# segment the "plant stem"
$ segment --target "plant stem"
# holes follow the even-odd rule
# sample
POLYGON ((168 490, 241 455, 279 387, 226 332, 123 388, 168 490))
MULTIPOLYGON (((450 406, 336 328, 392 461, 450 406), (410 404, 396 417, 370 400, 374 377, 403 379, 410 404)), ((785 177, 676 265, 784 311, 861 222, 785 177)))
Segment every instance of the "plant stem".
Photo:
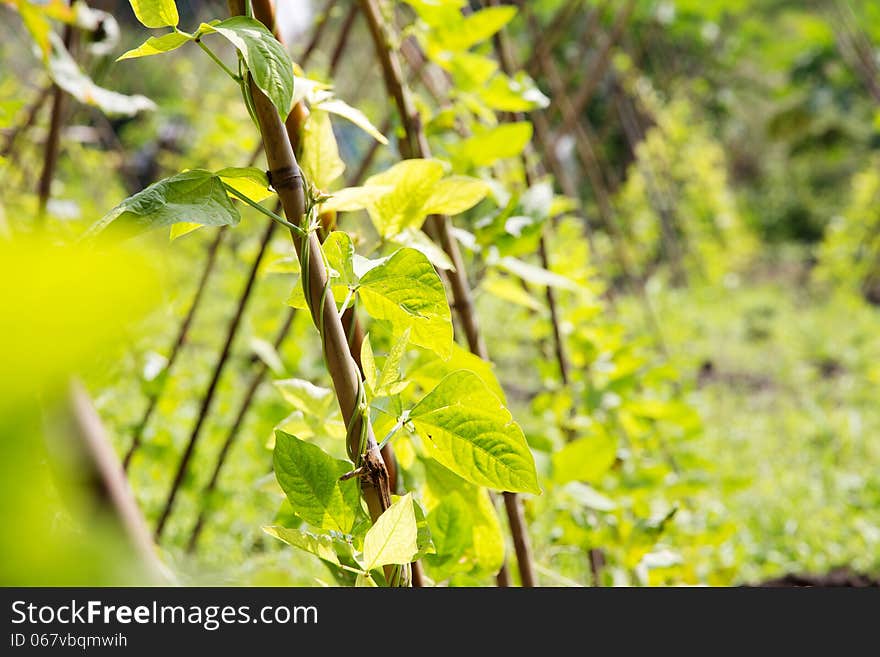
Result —
POLYGON ((241 80, 240 76, 232 71, 207 45, 203 43, 202 39, 198 37, 195 41, 198 46, 232 79, 237 82, 241 80))
POLYGON ((298 233, 301 237, 307 234, 302 228, 287 221, 276 213, 269 210, 227 184, 222 183, 227 192, 233 195, 280 225, 287 228, 292 231, 298 233))
MULTIPOLYGON (((292 231, 291 236, 298 256, 309 265, 301 273, 312 318, 321 335, 325 361, 349 436, 348 448, 356 467, 365 466, 366 474, 360 478, 362 493, 373 522, 390 506, 391 501, 387 469, 377 445, 368 414, 360 406, 363 393, 361 375, 351 354, 329 282, 319 241, 315 232, 310 232, 306 238, 292 231), (361 453, 361 435, 366 449, 361 453)), ((271 177, 287 217, 292 223, 301 224, 306 211, 306 202, 301 173, 285 126, 275 107, 247 74, 258 124, 262 136, 271 177)), ((259 18, 268 18, 272 13, 271 2, 260 0, 255 7, 259 18)), ((232 15, 244 13, 242 0, 228 0, 232 15)), ((392 570, 386 568, 386 575, 390 582, 392 570)))
POLYGON ((159 542, 171 513, 178 493, 199 438, 201 430, 208 415, 222 374, 228 359, 235 338, 256 280, 257 272, 276 227, 275 222, 269 222, 262 236, 258 253, 252 265, 244 288, 239 298, 235 312, 228 326, 222 350, 215 364, 209 384, 201 404, 197 418, 179 463, 155 530, 155 540, 159 542))
POLYGON ((86 390, 80 382, 73 380, 70 384, 63 413, 65 421, 58 428, 61 434, 75 446, 82 457, 78 473, 81 482, 90 489, 90 495, 96 502, 94 509, 104 512, 111 517, 144 569, 144 573, 152 584, 168 584, 170 578, 167 570, 158 558, 145 521, 102 423, 86 390))
MULTIPOLYGON (((399 142, 403 158, 431 158, 430 149, 416 109, 408 93, 396 54, 388 46, 389 41, 384 30, 383 20, 375 0, 359 0, 362 11, 366 17, 382 69, 387 91, 394 98, 405 132, 405 139, 399 142)), ((453 263, 454 270, 448 273, 447 278, 452 288, 455 309, 466 335, 470 351, 488 362, 488 352, 480 332, 470 292, 463 260, 457 243, 452 234, 448 218, 440 215, 429 217, 426 223, 426 232, 444 251, 453 263)), ((514 540, 522 586, 531 586, 534 582, 528 537, 521 516, 516 511, 519 507, 519 497, 512 493, 505 493, 505 503, 511 531, 521 533, 514 540)), ((498 586, 507 585, 508 578, 505 565, 497 576, 498 586)))
POLYGON ((35 99, 28 108, 25 113, 25 119, 8 133, 3 149, 0 152, 0 156, 5 157, 9 157, 13 150, 16 139, 30 129, 35 122, 37 117, 45 103, 55 88, 54 84, 50 82, 41 89, 35 99))
MULTIPOLYGON (((65 106, 66 94, 56 83, 52 88, 52 104, 49 131, 45 142, 42 173, 38 185, 38 207, 37 220, 39 225, 45 224, 46 210, 51 194, 51 187, 57 163, 62 122, 62 117, 65 106)), ((65 50, 71 51, 74 41, 74 30, 72 24, 65 24, 62 39, 65 50)), ((72 7, 72 2, 67 3, 72 7)))

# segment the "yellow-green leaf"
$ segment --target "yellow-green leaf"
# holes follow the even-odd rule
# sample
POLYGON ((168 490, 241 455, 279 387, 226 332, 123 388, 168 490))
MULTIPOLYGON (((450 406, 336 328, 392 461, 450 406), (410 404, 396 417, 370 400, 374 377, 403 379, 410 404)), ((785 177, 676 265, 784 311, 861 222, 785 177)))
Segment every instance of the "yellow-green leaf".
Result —
POLYGON ((614 436, 606 432, 597 429, 593 435, 574 440, 558 451, 552 457, 554 482, 561 485, 573 481, 580 481, 594 483, 606 473, 613 464, 616 458, 617 442, 614 436))
POLYGON ((366 185, 344 188, 333 192, 329 199, 320 206, 323 211, 354 211, 363 209, 376 202, 395 188, 389 185, 366 185))
POLYGON ((150 28, 173 27, 179 23, 179 17, 177 8, 174 0, 130 0, 130 4, 138 20, 146 27, 150 28))
POLYGON ((345 169, 345 165, 340 156, 336 139, 328 113, 321 111, 314 111, 310 116, 303 130, 302 155, 300 164, 307 179, 318 188, 324 190, 329 188, 332 182, 341 176, 345 169))
POLYGON ((505 407, 476 374, 466 370, 460 370, 447 376, 410 411, 410 419, 423 440, 429 455, 463 478, 476 484, 506 491, 540 494, 534 461, 522 430, 505 407))
POLYGON ((444 287, 435 269, 422 253, 413 249, 404 248, 399 250, 381 264, 371 269, 361 278, 358 290, 363 307, 371 317, 391 322, 393 334, 398 338, 406 329, 410 329, 410 342, 431 350, 445 358, 451 352, 453 337, 451 315, 444 287))
POLYGON ((316 445, 303 441, 293 435, 277 430, 274 451, 274 465, 276 477, 295 513, 308 523, 318 528, 335 530, 344 533, 350 532, 358 515, 360 500, 359 485, 356 477, 341 482, 339 478, 353 468, 349 462, 336 459, 327 454, 316 445))
POLYGON ((373 124, 361 110, 351 106, 339 99, 332 98, 317 104, 313 109, 318 109, 341 116, 360 128, 379 142, 384 145, 388 145, 388 140, 373 124))
POLYGON ((395 564, 408 564, 419 551, 418 542, 418 531, 412 494, 409 493, 396 501, 381 515, 367 532, 364 539, 363 559, 366 571, 386 565, 395 564))
POLYGON ((140 46, 134 49, 129 50, 119 57, 117 61, 134 58, 150 56, 172 51, 193 40, 193 36, 186 33, 177 31, 168 33, 159 37, 150 37, 140 46))
POLYGON ((367 206, 370 217, 378 232, 385 237, 393 237, 408 227, 420 228, 427 214, 424 210, 425 202, 430 196, 435 185, 443 176, 443 166, 439 161, 422 159, 411 159, 398 163, 385 171, 370 177, 366 182, 365 186, 391 186, 393 191, 382 196, 367 206))
POLYGON ((215 172, 224 183, 255 202, 260 202, 272 196, 273 192, 269 187, 268 179, 265 172, 255 167, 228 167, 215 172))
POLYGON ((452 176, 438 182, 433 188, 424 205, 423 209, 426 214, 436 214, 455 215, 470 209, 482 200, 490 191, 489 185, 482 180, 466 176, 452 176))
POLYGON ((518 156, 529 142, 532 136, 532 125, 527 121, 504 124, 483 130, 466 139, 460 141, 448 147, 450 154, 461 168, 489 166, 502 159, 518 156))

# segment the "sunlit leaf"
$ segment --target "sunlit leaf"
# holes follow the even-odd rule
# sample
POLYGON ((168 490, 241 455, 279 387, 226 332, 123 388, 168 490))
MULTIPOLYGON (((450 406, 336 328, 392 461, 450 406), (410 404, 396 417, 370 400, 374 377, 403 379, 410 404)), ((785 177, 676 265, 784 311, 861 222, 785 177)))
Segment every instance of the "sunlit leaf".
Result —
POLYGON ((413 249, 401 249, 381 264, 368 271, 360 280, 358 291, 364 308, 370 316, 391 322, 393 334, 397 336, 409 328, 411 343, 433 350, 444 358, 450 353, 453 338, 451 316, 444 287, 434 268, 423 254, 413 249))
POLYGON ((219 177, 212 172, 194 169, 157 182, 122 202, 89 229, 86 236, 93 236, 101 232, 118 237, 131 237, 148 230, 181 222, 195 223, 208 226, 234 225, 240 221, 240 215, 231 202, 219 177))
POLYGON ((473 372, 462 370, 450 374, 412 408, 409 417, 425 444, 429 455, 460 476, 476 484, 507 491, 540 494, 533 458, 521 429, 501 402, 473 372))
POLYGON ((381 515, 367 532, 364 539, 363 559, 366 571, 386 565, 395 564, 408 564, 419 551, 418 540, 418 531, 412 495, 410 492, 396 501, 381 515))
POLYGON ((142 45, 137 48, 129 50, 116 59, 118 61, 155 55, 172 51, 193 40, 193 36, 183 32, 171 32, 159 37, 150 37, 142 45))
POLYGON ((136 17, 144 26, 150 28, 173 27, 179 23, 179 17, 176 5, 175 0, 129 0, 136 17))
POLYGON ((352 469, 351 463, 336 459, 322 451, 319 447, 301 440, 296 436, 277 430, 274 452, 275 473, 279 484, 284 491, 295 513, 304 520, 315 527, 349 533, 359 512, 359 486, 356 477, 340 482, 340 477, 352 469))
POLYGON ((340 157, 337 143, 329 116, 326 112, 317 111, 311 113, 303 131, 302 144, 303 153, 300 164, 307 179, 320 189, 329 189, 331 183, 345 172, 345 164, 340 157))
POLYGON ((198 30, 206 34, 215 32, 223 36, 239 51, 255 83, 266 95, 276 107, 282 119, 286 119, 292 104, 294 80, 292 63, 286 50, 267 28, 260 22, 244 16, 235 16, 214 25, 202 24, 198 30))

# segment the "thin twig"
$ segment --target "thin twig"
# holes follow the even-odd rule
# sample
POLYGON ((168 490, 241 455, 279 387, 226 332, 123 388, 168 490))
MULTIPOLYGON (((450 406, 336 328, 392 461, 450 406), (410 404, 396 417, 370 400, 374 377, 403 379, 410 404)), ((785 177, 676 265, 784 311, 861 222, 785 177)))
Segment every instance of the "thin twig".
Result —
MULTIPOLYGON (((49 130, 44 147, 43 169, 38 184, 38 208, 37 220, 40 225, 45 222, 47 205, 51 195, 51 188, 57 163, 61 130, 66 94, 56 83, 52 89, 52 104, 49 130)), ((70 51, 73 45, 75 32, 73 26, 69 23, 64 26, 62 40, 64 48, 70 51)), ((72 5, 72 1, 67 4, 72 5)))

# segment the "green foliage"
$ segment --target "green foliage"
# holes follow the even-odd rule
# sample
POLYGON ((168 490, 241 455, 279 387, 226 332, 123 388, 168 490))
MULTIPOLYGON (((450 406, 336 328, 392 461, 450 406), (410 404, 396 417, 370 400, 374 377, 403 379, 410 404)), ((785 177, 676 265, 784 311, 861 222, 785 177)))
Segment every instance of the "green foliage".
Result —
POLYGON ((274 452, 274 465, 279 484, 284 491, 295 513, 314 527, 347 533, 351 531, 359 511, 359 495, 357 481, 352 479, 340 481, 340 477, 350 471, 350 463, 335 459, 324 452, 318 447, 282 431, 277 431, 274 452))
MULTIPOLYGON (((428 61, 408 82, 434 158, 398 162, 381 147, 364 183, 343 182, 369 146, 389 144, 370 117, 385 117, 389 103, 375 70, 365 79, 366 30, 355 29, 344 64, 328 76, 332 39, 321 42, 307 71, 293 64, 267 30, 247 17, 217 21, 171 2, 131 2, 137 18, 156 35, 123 33, 116 65, 84 44, 72 56, 54 34, 53 22, 82 21, 64 2, 13 1, 23 24, 1 46, 0 122, 5 138, 25 123, 43 71, 73 98, 45 218, 38 221, 34 179, 43 166, 45 109, 0 161, 0 268, 9 282, 0 314, 2 361, 12 373, 0 396, 4 509, 22 519, 15 534, 3 535, 6 583, 142 583, 113 530, 87 518, 81 491, 50 471, 45 438, 64 434, 41 420, 57 412, 71 373, 86 379, 117 450, 124 454, 149 395, 162 391, 128 473, 132 488, 152 524, 209 382, 222 336, 259 246, 259 227, 274 196, 261 162, 240 169, 258 144, 242 79, 248 72, 284 116, 296 101, 309 109, 299 146, 309 205, 308 230, 334 225, 321 246, 334 298, 362 324, 363 405, 377 438, 395 448, 400 496, 370 527, 355 463, 345 457, 348 434, 309 313, 297 312, 282 343, 272 346, 286 310, 278 300, 305 309, 300 266, 285 235, 270 240, 198 450, 182 486, 161 550, 184 583, 383 586, 404 578, 410 561, 419 560, 429 585, 487 586, 513 549, 489 489, 520 492, 540 585, 596 583, 586 554, 603 553, 602 585, 728 584, 844 564, 878 568, 877 404, 870 394, 880 382, 876 311, 850 293, 874 299, 878 276, 877 114, 861 72, 844 56, 837 18, 792 3, 718 2, 639 3, 594 98, 578 119, 589 129, 620 237, 600 221, 599 206, 549 98, 526 20, 512 5, 466 12, 464 0, 410 1, 395 17, 408 23, 390 42, 412 36, 428 61), (453 339, 453 318, 443 281, 455 268, 426 219, 450 214, 483 337, 495 361, 482 360, 453 339), (201 226, 229 226, 175 366, 168 357, 215 233, 201 226), (272 384, 258 387, 216 488, 202 496, 245 392, 264 363, 272 384), (807 276, 803 251, 786 260, 758 240, 819 240, 817 269, 807 276), (503 28, 527 71, 503 71, 490 43, 503 28), (620 124, 617 92, 638 114, 634 150, 620 124), (152 152, 159 181, 148 186, 130 172, 136 159, 152 152), (207 519, 197 555, 183 556, 193 520, 204 511, 207 519), (173 147, 156 146, 167 126, 186 126, 173 147), (55 246, 34 246, 23 236, 45 229, 55 246), (526 113, 538 109, 551 130, 543 137, 526 113), (550 136, 560 169, 543 156, 541 138, 550 136), (84 231, 137 242, 78 241, 84 231), (560 172, 572 178, 571 198, 558 194, 560 172), (665 286, 678 263, 688 286, 665 286), (635 269, 626 278, 619 254, 635 269), (563 380, 557 348, 568 365, 563 380)), ((606 10, 590 43, 574 43, 586 15, 558 28, 565 34, 549 51, 572 88, 582 84, 614 16, 606 10)), ((855 22, 869 40, 878 38, 875 6, 854 1, 855 22)), ((563 3, 555 0, 526 7, 545 26, 563 3)), ((400 124, 391 116, 387 137, 400 141, 400 124)))
POLYGON ((540 494, 533 461, 521 429, 513 420, 509 412, 477 375, 470 371, 462 370, 450 374, 412 408, 408 417, 424 442, 427 454, 463 478, 476 484, 507 491, 540 494))
POLYGON ((88 236, 103 233, 126 237, 131 237, 147 230, 183 222, 191 224, 214 226, 234 225, 240 221, 240 215, 229 198, 220 175, 197 169, 178 174, 154 184, 124 201, 91 227, 88 236))
POLYGON ((366 572, 379 567, 392 564, 406 564, 413 560, 419 550, 418 541, 418 531, 412 494, 411 493, 402 497, 391 505, 377 520, 365 535, 362 560, 366 572))
POLYGON ((849 206, 830 223, 819 251, 819 266, 815 273, 816 280, 832 285, 840 289, 858 293, 874 303, 880 303, 880 170, 876 159, 854 178, 849 206))
POLYGON ((292 63, 285 49, 265 26, 253 19, 241 16, 236 16, 214 24, 202 24, 199 29, 200 34, 218 33, 229 41, 237 50, 257 86, 261 89, 277 108, 281 117, 285 119, 291 108, 294 83, 292 63))
POLYGON ((131 6, 138 20, 146 27, 151 28, 176 27, 179 21, 179 17, 175 0, 130 0, 131 6))

